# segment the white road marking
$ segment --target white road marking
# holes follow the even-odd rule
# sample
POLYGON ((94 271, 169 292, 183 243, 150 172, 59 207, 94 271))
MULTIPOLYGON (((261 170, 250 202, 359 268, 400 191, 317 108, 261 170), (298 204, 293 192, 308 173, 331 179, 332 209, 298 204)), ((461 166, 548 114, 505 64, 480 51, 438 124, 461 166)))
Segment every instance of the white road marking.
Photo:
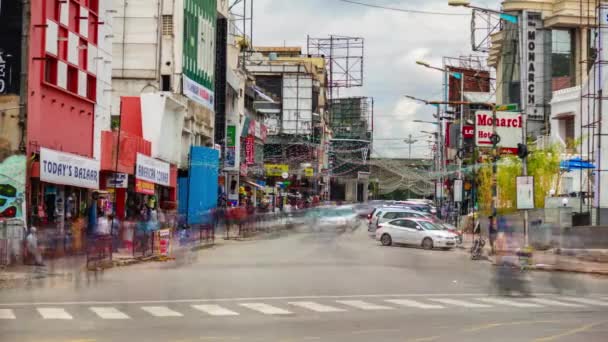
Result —
POLYGON ((129 319, 130 317, 122 312, 112 307, 91 307, 90 310, 97 314, 100 318, 105 319, 120 320, 125 319, 129 319))
POLYGON ((384 300, 387 302, 407 307, 414 307, 424 309, 442 309, 445 307, 444 306, 433 304, 427 304, 412 300, 404 299, 390 299, 388 300, 384 300))
POLYGON ((342 304, 360 309, 365 310, 386 310, 395 309, 392 307, 386 306, 367 302, 359 300, 339 300, 335 302, 342 304))
POLYGON ((70 320, 74 318, 62 308, 37 308, 37 310, 44 320, 45 319, 53 319, 70 320))
POLYGON ((197 310, 201 311, 213 316, 236 316, 240 314, 238 313, 233 311, 225 308, 218 305, 212 304, 208 304, 210 305, 192 305, 193 308, 197 310))
POLYGON ((16 319, 13 310, 9 309, 0 309, 0 319, 16 319))
POLYGON ((524 308, 542 307, 542 305, 533 303, 529 303, 518 301, 506 299, 496 298, 479 298, 478 300, 494 304, 510 306, 524 308))
POLYGON ((170 309, 168 307, 162 306, 143 306, 145 307, 141 307, 141 309, 156 317, 181 317, 184 316, 180 313, 170 309))
POLYGON ((545 298, 532 298, 529 300, 545 305, 559 306, 570 307, 583 307, 585 306, 580 304, 568 303, 559 301, 545 298))
POLYGON ((488 295, 484 293, 455 293, 451 294, 439 293, 432 293, 430 294, 371 294, 349 295, 293 296, 257 297, 215 298, 217 299, 207 298, 153 300, 133 300, 115 301, 111 300, 105 301, 76 301, 54 302, 24 302, 0 303, 0 307, 31 306, 37 306, 52 305, 56 306, 79 305, 109 305, 132 304, 163 304, 176 303, 233 302, 279 300, 308 300, 352 298, 388 298, 392 297, 399 298, 422 298, 435 296, 444 297, 476 297, 488 295))
POLYGON ((292 312, 283 309, 270 305, 262 303, 242 303, 238 305, 242 306, 261 313, 269 315, 285 315, 292 314, 292 312))
POLYGON ((486 308, 491 307, 491 305, 472 302, 461 300, 446 298, 432 298, 428 300, 434 301, 445 304, 463 307, 470 308, 486 308))
POLYGON ((298 302, 288 302, 288 304, 300 307, 311 310, 317 312, 343 312, 346 310, 322 304, 310 301, 300 301, 298 302))
POLYGON ((608 306, 608 302, 603 301, 589 298, 577 297, 560 297, 560 299, 571 301, 579 303, 592 305, 603 306, 608 306))

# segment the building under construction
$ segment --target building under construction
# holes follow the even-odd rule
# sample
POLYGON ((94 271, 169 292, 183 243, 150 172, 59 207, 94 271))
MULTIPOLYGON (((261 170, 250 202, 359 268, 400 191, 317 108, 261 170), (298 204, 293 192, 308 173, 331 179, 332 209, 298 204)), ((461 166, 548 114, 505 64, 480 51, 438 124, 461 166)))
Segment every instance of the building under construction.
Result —
POLYGON ((345 98, 332 99, 329 106, 330 116, 329 125, 333 134, 330 144, 329 174, 330 178, 330 196, 332 200, 355 201, 361 202, 367 199, 370 169, 369 161, 372 145, 373 119, 373 99, 366 97, 351 97, 345 98))

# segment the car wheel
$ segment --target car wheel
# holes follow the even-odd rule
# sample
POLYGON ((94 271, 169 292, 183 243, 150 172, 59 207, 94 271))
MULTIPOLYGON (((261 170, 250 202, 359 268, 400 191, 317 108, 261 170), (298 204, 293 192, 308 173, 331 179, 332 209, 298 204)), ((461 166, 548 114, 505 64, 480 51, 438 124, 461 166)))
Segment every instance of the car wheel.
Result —
POLYGON ((388 234, 383 234, 380 240, 383 246, 390 246, 392 243, 392 239, 390 235, 388 234))
POLYGON ((433 243, 432 239, 428 238, 424 238, 422 242, 422 247, 425 249, 432 249, 433 247, 433 243))
POLYGON ((453 248, 449 247, 445 247, 441 249, 445 251, 449 251, 453 248))

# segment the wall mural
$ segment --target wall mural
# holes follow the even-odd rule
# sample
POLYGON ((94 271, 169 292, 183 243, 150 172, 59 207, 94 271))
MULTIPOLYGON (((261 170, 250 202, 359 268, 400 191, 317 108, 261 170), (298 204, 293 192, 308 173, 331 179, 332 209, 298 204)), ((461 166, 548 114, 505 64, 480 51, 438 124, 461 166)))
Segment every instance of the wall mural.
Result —
POLYGON ((6 147, 9 144, 3 144, 0 138, 0 219, 23 219, 23 208, 25 192, 26 170, 26 159, 25 155, 11 154, 6 147))

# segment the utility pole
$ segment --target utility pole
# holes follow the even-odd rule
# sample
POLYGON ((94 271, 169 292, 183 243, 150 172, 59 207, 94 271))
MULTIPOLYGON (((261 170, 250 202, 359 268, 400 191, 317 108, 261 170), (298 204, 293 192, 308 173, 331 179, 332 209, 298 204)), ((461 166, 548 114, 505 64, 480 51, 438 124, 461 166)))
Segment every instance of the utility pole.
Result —
POLYGON ((405 139, 404 142, 409 145, 408 148, 409 152, 408 153, 408 159, 411 159, 411 154, 412 144, 416 143, 418 141, 413 139, 412 138, 412 134, 409 134, 408 137, 408 139, 405 139))

